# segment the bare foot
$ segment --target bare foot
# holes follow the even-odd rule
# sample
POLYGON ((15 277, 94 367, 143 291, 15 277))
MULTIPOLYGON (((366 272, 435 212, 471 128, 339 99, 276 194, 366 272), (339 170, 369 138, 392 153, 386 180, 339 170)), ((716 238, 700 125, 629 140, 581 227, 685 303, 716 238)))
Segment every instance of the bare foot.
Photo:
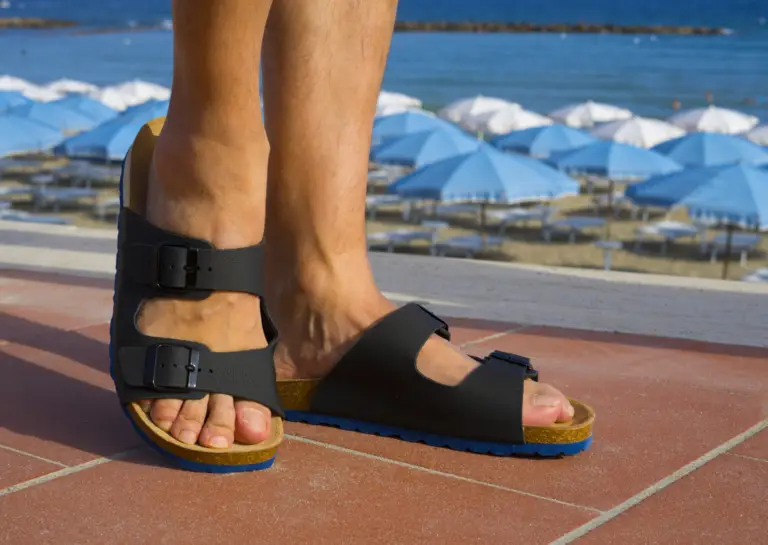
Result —
MULTIPOLYGON (((304 291, 290 295, 286 293, 277 300, 271 299, 270 310, 276 321, 280 334, 276 355, 276 370, 278 378, 319 378, 328 373, 361 333, 381 318, 397 308, 372 286, 353 292, 356 282, 338 282, 331 288, 325 287, 320 294, 304 291)), ((456 385, 480 364, 465 354, 456 346, 435 335, 426 342, 417 359, 417 367, 422 374, 441 384, 456 385)), ((558 422, 567 422, 573 417, 573 408, 563 394, 550 385, 525 380, 523 406, 523 424, 533 426, 546 426, 558 422)))
MULTIPOLYGON (((258 243, 261 237, 259 222, 254 219, 263 205, 263 194, 247 198, 247 191, 254 186, 251 176, 264 175, 253 144, 243 144, 243 149, 235 149, 210 142, 201 143, 167 136, 165 132, 159 138, 150 176, 146 217, 154 225, 177 233, 208 240, 219 248, 238 248, 258 243), (224 179, 239 188, 224 195, 205 190, 207 181, 224 179)), ((215 351, 239 351, 265 347, 267 342, 262 328, 259 299, 248 294, 230 293, 214 293, 204 301, 189 301, 158 299, 146 302, 142 308, 137 323, 141 331, 148 335, 200 342, 215 351)), ((235 441, 248 444, 258 443, 270 437, 270 410, 258 403, 233 399, 230 395, 212 394, 200 400, 161 399, 142 402, 142 406, 156 425, 182 442, 214 448, 228 448, 235 441)))

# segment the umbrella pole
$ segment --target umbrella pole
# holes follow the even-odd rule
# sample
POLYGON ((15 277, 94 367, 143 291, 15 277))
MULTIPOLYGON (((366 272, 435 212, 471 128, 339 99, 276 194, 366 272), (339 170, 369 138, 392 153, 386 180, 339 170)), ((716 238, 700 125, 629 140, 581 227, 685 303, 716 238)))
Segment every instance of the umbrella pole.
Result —
POLYGON ((480 219, 481 241, 482 249, 485 250, 487 241, 486 240, 486 225, 487 221, 486 214, 486 202, 482 202, 480 209, 480 219))
POLYGON ((728 278, 728 272, 730 259, 731 255, 732 237, 733 232, 734 228, 732 224, 727 225, 727 232, 725 253, 723 265, 722 279, 725 280, 728 278))
POLYGON ((611 220, 613 216, 613 203, 615 183, 613 179, 609 179, 609 183, 608 206, 608 215, 606 219, 605 240, 610 240, 611 234, 611 220))

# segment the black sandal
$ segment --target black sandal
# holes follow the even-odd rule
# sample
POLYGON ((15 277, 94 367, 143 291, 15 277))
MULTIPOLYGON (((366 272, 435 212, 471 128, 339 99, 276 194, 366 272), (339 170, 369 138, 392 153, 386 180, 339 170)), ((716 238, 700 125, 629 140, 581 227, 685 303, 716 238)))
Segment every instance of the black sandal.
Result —
POLYGON ((274 354, 277 332, 263 305, 261 311, 268 344, 267 348, 238 352, 212 352, 203 344, 144 335, 136 328, 136 318, 143 300, 161 297, 194 300, 206 299, 213 291, 232 291, 262 295, 262 277, 263 249, 261 245, 231 250, 218 250, 207 241, 185 237, 153 226, 141 216, 146 200, 146 186, 155 140, 161 130, 164 119, 156 119, 142 128, 124 162, 120 187, 121 205, 118 236, 117 268, 110 348, 111 372, 121 404, 138 433, 148 444, 185 469, 221 473, 267 469, 274 462, 276 451, 283 438, 282 409, 275 387, 274 354), (215 449, 182 443, 156 426, 138 404, 140 400, 164 398, 200 399, 209 393, 221 393, 257 402, 272 410, 271 437, 258 445, 235 444, 226 449, 215 449))
POLYGON ((570 422, 541 427, 522 425, 523 380, 538 380, 538 374, 526 357, 497 351, 484 358, 475 358, 481 365, 456 386, 441 385, 423 376, 416 368, 416 357, 425 343, 434 333, 450 341, 448 324, 418 304, 408 304, 386 316, 367 330, 326 377, 319 379, 278 380, 278 390, 286 411, 286 420, 333 426, 365 433, 398 437, 407 441, 420 441, 433 446, 505 456, 516 455, 558 456, 575 454, 587 449, 591 443, 594 411, 585 404, 570 399, 576 413, 570 422))

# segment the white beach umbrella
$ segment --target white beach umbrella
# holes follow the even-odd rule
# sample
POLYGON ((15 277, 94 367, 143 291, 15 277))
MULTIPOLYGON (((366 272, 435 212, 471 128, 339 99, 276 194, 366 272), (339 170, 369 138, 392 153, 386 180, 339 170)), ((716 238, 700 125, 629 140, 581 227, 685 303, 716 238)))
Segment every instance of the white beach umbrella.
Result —
POLYGON ((128 98, 125 93, 119 91, 113 88, 103 88, 105 89, 100 89, 94 92, 86 93, 88 97, 99 101, 111 108, 118 111, 124 111, 130 104, 127 102, 128 98))
POLYGON ((63 97, 63 95, 44 87, 40 87, 35 85, 31 85, 19 91, 26 97, 35 101, 42 102, 49 102, 57 100, 63 97))
POLYGON ((99 87, 87 82, 65 78, 63 78, 51 82, 45 85, 44 88, 57 93, 66 94, 86 94, 98 91, 99 87))
POLYGON ((129 107, 144 103, 150 100, 167 100, 170 96, 170 89, 156 84, 139 80, 134 80, 106 87, 94 92, 86 93, 90 97, 96 99, 113 108, 121 111, 129 107))
POLYGON ((440 110, 437 114, 442 118, 461 125, 469 130, 473 130, 479 116, 492 112, 512 108, 522 108, 519 104, 513 103, 503 99, 478 95, 478 96, 460 99, 449 104, 440 110))
POLYGON ((757 117, 733 110, 711 105, 707 107, 688 110, 674 115, 668 119, 669 122, 682 128, 689 132, 709 132, 729 134, 738 134, 746 132, 755 127, 759 121, 757 117))
POLYGON ((408 111, 416 111, 430 115, 434 115, 429 112, 427 112, 418 107, 412 106, 408 106, 401 104, 386 104, 384 105, 377 105, 376 112, 376 116, 378 117, 397 114, 402 113, 408 111))
POLYGON ((763 146, 768 146, 768 125, 763 125, 752 130, 746 135, 748 139, 757 144, 763 146))
POLYGON ((527 129, 537 127, 547 126, 553 124, 553 120, 547 117, 517 106, 513 106, 498 110, 484 113, 467 122, 468 128, 473 131, 499 135, 508 133, 514 131, 527 129))
POLYGON ((30 82, 13 76, 7 75, 2 75, 0 78, 0 90, 9 91, 22 91, 30 87, 34 88, 36 86, 30 82))
POLYGON ((590 132, 595 137, 645 148, 649 148, 666 141, 685 135, 685 130, 679 127, 657 119, 638 117, 611 122, 595 128, 590 132))
POLYGON ((633 115, 631 111, 620 107, 608 104, 595 102, 590 100, 585 102, 576 104, 571 104, 551 112, 548 116, 573 128, 588 128, 600 123, 629 119, 633 115))
POLYGON ((392 92, 381 90, 378 97, 377 106, 381 108, 401 106, 407 108, 421 108, 422 102, 420 99, 400 93, 392 92))

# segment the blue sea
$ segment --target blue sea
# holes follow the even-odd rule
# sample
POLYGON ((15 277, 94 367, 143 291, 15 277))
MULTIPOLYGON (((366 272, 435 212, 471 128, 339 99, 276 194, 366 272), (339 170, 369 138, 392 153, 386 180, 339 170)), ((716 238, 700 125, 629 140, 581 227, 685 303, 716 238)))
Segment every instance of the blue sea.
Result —
MULTIPOLYGON (((403 20, 451 20, 703 25, 731 28, 732 35, 715 37, 524 34, 395 34, 383 87, 420 97, 429 106, 438 106, 460 97, 481 94, 509 99, 537 111, 546 112, 566 103, 591 99, 623 105, 642 115, 669 116, 673 99, 679 99, 684 109, 705 104, 705 93, 710 92, 718 105, 749 111, 768 123, 768 102, 750 103, 768 95, 768 0, 475 0, 401 0, 398 17, 403 20)), ((169 86, 172 66, 172 37, 169 31, 77 35, 72 31, 0 31, 0 72, 41 83, 64 76, 104 85, 138 77, 169 86)), ((69 19, 91 27, 125 27, 158 24, 170 18, 170 2, 158 0, 11 0, 0 16, 29 16, 69 19)))

